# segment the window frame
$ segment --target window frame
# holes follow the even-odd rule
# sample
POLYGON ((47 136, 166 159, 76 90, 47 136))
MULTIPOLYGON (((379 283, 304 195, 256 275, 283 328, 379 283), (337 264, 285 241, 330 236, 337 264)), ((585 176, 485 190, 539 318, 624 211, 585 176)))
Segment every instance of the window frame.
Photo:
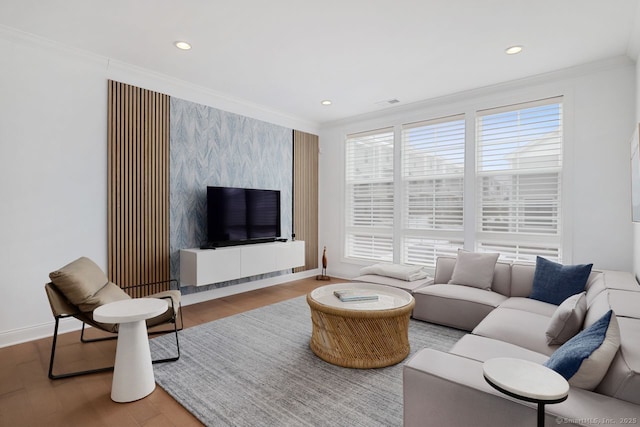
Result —
MULTIPOLYGON (((573 259, 573 232, 574 224, 569 220, 573 214, 574 195, 570 191, 572 187, 571 181, 575 168, 573 163, 575 130, 575 101, 574 88, 563 84, 544 84, 516 90, 485 91, 466 97, 454 97, 443 100, 427 101, 403 110, 399 110, 396 114, 387 114, 361 120, 355 120, 329 130, 325 137, 333 135, 344 143, 346 135, 374 128, 393 127, 397 131, 403 124, 416 122, 435 117, 445 117, 464 114, 466 122, 465 171, 464 186, 468 189, 465 193, 464 208, 464 243, 459 247, 471 251, 475 251, 476 229, 475 220, 467 220, 475 218, 475 164, 476 112, 495 108, 499 106, 511 106, 549 98, 561 98, 563 113, 563 158, 561 190, 562 194, 560 219, 563 225, 560 241, 562 248, 562 263, 571 263, 573 259)), ((345 265, 367 265, 376 261, 351 258, 342 250, 340 261, 345 265)), ((395 224, 394 262, 400 262, 400 245, 398 244, 401 228, 395 224)), ((340 247, 344 247, 345 233, 344 215, 340 215, 340 234, 334 235, 340 247)), ((340 185, 346 183, 343 176, 340 185)), ((396 141, 400 141, 400 137, 396 135, 396 141)), ((397 192, 402 189, 397 185, 397 192)), ((538 255, 545 256, 544 252, 538 255)))

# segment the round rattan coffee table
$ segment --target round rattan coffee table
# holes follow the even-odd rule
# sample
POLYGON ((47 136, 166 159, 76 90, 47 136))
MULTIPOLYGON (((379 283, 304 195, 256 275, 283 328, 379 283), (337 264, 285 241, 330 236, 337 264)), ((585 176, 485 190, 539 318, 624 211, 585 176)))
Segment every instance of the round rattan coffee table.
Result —
POLYGON ((363 283, 339 283, 320 287, 307 294, 307 301, 311 310, 312 332, 310 348, 320 358, 330 363, 344 367, 365 369, 389 366, 398 363, 406 358, 409 353, 408 328, 410 316, 415 303, 414 298, 407 292, 400 289, 382 285, 363 283), (343 302, 334 295, 334 291, 348 290, 360 295, 377 295, 379 299, 371 301, 355 301, 343 302))

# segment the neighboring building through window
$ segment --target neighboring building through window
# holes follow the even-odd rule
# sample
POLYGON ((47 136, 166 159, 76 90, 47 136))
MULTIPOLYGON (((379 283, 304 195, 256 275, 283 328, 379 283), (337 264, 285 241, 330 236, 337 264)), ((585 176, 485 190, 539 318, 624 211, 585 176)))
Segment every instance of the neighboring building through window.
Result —
POLYGON ((476 131, 477 170, 476 181, 476 250, 500 252, 503 259, 516 260, 532 260, 538 254, 554 260, 561 260, 561 225, 562 131, 562 106, 558 98, 478 112, 476 131))

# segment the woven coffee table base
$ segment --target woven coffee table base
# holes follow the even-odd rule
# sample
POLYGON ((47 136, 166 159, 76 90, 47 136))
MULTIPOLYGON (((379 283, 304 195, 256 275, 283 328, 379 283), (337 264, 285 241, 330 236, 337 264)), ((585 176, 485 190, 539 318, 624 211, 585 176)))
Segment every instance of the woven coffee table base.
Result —
POLYGON ((307 301, 311 309, 312 329, 310 348, 320 358, 330 363, 344 367, 365 369, 389 366, 398 363, 406 358, 410 350, 408 338, 408 327, 411 312, 415 304, 413 300, 405 306, 399 308, 384 310, 355 310, 335 308, 317 302, 307 295, 307 301))

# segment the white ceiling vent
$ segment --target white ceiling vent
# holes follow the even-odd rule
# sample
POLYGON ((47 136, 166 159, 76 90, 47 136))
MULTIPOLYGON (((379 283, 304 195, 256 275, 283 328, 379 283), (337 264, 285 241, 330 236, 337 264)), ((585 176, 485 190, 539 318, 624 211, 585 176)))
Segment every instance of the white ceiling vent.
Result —
POLYGON ((397 99, 394 98, 392 99, 383 100, 375 102, 376 105, 392 105, 401 102, 397 99))

